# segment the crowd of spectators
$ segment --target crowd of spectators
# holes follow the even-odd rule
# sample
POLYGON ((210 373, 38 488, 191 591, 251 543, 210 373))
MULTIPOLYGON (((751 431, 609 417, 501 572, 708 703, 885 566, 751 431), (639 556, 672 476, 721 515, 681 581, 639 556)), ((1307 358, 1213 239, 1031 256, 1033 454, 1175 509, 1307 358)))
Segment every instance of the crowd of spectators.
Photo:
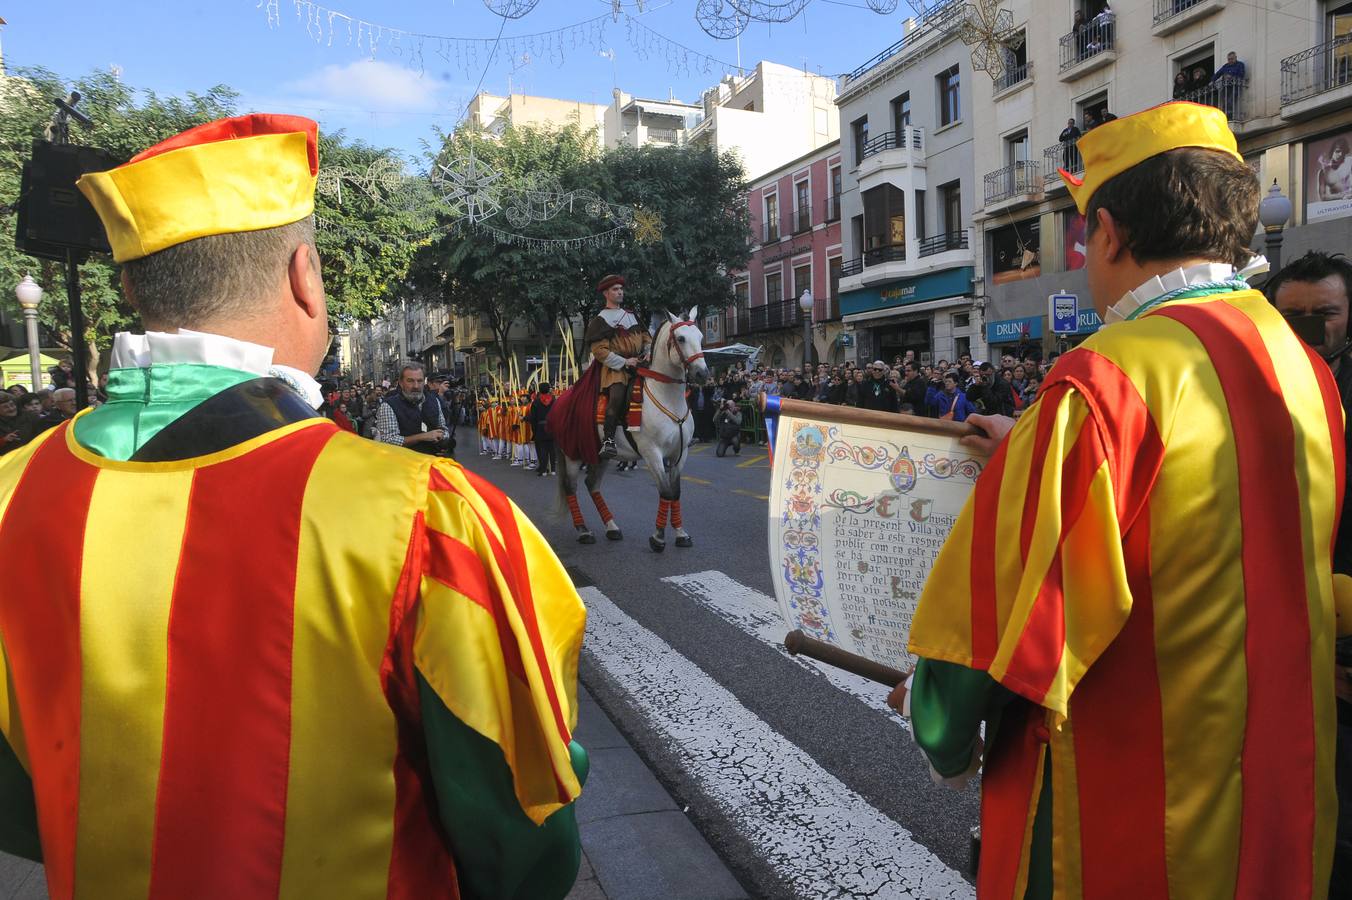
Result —
POLYGON ((695 423, 696 442, 719 442, 719 450, 739 449, 740 441, 733 442, 733 431, 741 428, 748 409, 758 409, 758 395, 767 394, 817 402, 961 421, 973 413, 1018 416, 1032 402, 1055 353, 1046 362, 1032 353, 1002 355, 999 364, 974 360, 965 353, 952 363, 944 358, 931 365, 919 361, 911 351, 889 363, 879 359, 861 366, 852 363, 784 368, 757 367, 748 371, 735 370, 719 375, 711 384, 691 388, 689 401, 695 423), (735 409, 741 415, 734 420, 729 413, 735 409))
MULTIPOLYGON (((24 385, 12 385, 0 392, 0 456, 16 450, 43 432, 73 417, 77 411, 71 361, 63 360, 48 371, 46 385, 35 391, 24 385)), ((102 389, 106 386, 106 376, 102 376, 97 387, 90 385, 90 405, 97 405, 107 399, 102 389)))

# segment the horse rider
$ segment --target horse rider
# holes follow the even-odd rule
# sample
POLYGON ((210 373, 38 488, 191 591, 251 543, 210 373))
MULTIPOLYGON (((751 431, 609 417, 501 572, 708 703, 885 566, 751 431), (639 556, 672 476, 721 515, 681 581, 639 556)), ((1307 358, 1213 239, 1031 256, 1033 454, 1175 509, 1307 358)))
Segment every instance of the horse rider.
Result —
POLYGON ((607 396, 604 424, 605 438, 598 452, 599 458, 606 459, 616 457, 615 430, 623 422, 628 409, 631 378, 640 361, 648 357, 653 339, 647 330, 641 327, 633 313, 623 307, 625 280, 621 275, 607 275, 596 287, 604 296, 605 306, 589 323, 584 336, 594 360, 600 364, 600 392, 607 396))

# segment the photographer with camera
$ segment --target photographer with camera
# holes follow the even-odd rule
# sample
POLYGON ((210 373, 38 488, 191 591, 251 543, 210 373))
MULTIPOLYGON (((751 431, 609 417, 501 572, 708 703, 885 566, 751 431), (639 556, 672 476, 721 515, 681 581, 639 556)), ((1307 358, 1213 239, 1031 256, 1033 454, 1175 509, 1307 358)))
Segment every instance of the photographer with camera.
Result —
POLYGON ((729 446, 733 449, 734 455, 740 455, 742 414, 736 400, 728 399, 723 401, 722 405, 714 418, 714 425, 717 430, 718 440, 716 448, 716 454, 719 458, 724 456, 729 446))

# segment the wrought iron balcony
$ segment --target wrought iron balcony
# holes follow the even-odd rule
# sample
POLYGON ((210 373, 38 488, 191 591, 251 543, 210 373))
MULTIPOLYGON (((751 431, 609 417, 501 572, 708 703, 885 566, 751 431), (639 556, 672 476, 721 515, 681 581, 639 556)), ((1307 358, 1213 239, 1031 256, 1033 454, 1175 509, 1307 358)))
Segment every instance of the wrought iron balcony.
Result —
POLYGON ((840 272, 841 278, 857 275, 863 271, 864 265, 863 258, 859 257, 854 259, 842 262, 840 272))
POLYGON ((1044 150, 1043 171, 1043 187, 1044 191, 1059 187, 1062 183, 1058 169, 1064 169, 1071 174, 1078 175, 1083 173, 1083 162, 1075 140, 1057 143, 1044 150))
POLYGON ((767 221, 763 226, 763 243, 767 244, 777 242, 780 238, 779 224, 777 220, 775 221, 767 221))
POLYGON ((1115 50, 1115 22, 1096 24, 1091 22, 1060 38, 1060 70, 1063 72, 1102 53, 1115 50))
POLYGON ((864 266, 872 266, 889 262, 904 261, 906 257, 906 249, 904 244, 890 244, 873 248, 866 251, 864 257, 864 266))
POLYGON ((1281 103, 1285 105, 1308 99, 1317 95, 1352 83, 1352 35, 1344 35, 1284 59, 1281 63, 1282 83, 1281 103))
MULTIPOLYGON (((1179 19, 1185 25, 1184 14, 1204 4, 1207 0, 1154 0, 1153 24, 1157 28, 1175 19, 1179 19)), ((1192 19, 1200 17, 1207 13, 1199 11, 1197 15, 1185 18, 1192 19)), ((1175 27, 1182 27, 1181 24, 1175 27)))
POLYGON ((925 257, 953 250, 964 250, 969 248, 968 232, 964 229, 935 235, 920 241, 919 248, 919 257, 925 257))
POLYGON ((802 324, 802 311, 796 299, 775 301, 761 306, 752 306, 747 311, 749 315, 748 331, 755 332, 802 324))
POLYGON ((1219 79, 1204 87, 1191 91, 1182 98, 1191 102, 1220 108, 1226 115, 1228 121, 1236 123, 1247 121, 1248 116, 1247 105, 1248 81, 1230 76, 1222 76, 1219 79))
POLYGON ((987 205, 1042 192, 1039 177, 1040 167, 1036 161, 1019 161, 985 176, 985 201, 987 205))
POLYGON ((884 133, 870 140, 863 145, 862 152, 862 158, 867 158, 878 153, 895 149, 910 149, 924 153, 924 133, 922 128, 907 126, 903 130, 884 133))
POLYGON ((993 94, 997 95, 1006 90, 1029 79, 1032 72, 1032 62, 1026 62, 1021 65, 1014 65, 1006 64, 1004 72, 998 77, 993 80, 993 94))

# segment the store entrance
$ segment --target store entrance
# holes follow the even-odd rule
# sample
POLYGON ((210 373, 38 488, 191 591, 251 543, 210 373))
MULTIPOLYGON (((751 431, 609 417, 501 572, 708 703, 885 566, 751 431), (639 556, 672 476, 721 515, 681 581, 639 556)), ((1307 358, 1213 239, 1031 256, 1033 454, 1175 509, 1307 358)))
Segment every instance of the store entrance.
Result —
POLYGON ((917 360, 931 352, 931 320, 927 317, 878 329, 875 336, 875 343, 878 357, 890 365, 896 357, 905 358, 907 351, 913 351, 917 360))

